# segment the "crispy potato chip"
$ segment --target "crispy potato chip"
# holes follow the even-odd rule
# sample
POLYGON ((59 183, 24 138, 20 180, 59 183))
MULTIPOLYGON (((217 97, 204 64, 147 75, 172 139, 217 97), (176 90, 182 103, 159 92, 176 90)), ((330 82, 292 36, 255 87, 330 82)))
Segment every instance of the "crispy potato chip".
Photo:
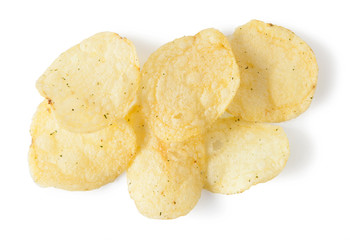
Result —
POLYGON ((94 189, 111 182, 128 167, 129 163, 136 156, 136 136, 130 125, 123 120, 120 120, 101 130, 96 132, 83 134, 70 132, 60 128, 55 119, 50 106, 45 102, 40 104, 33 120, 31 127, 32 143, 29 153, 29 164, 32 176, 35 182, 42 186, 47 187, 51 186, 68 190, 87 190, 94 189))
POLYGON ((248 189, 253 185, 265 182, 277 176, 283 169, 287 161, 289 154, 289 145, 287 137, 285 133, 281 127, 267 124, 243 122, 238 119, 232 118, 218 119, 206 134, 206 145, 208 166, 207 169, 207 179, 205 183, 205 188, 210 191, 216 193, 229 194, 240 193, 248 189))
POLYGON ((204 161, 205 150, 203 141, 201 137, 194 137, 185 142, 167 143, 160 140, 154 136, 147 136, 151 139, 145 143, 136 157, 134 161, 127 171, 128 185, 130 195, 140 212, 147 217, 161 219, 173 219, 187 214, 193 209, 200 197, 204 182, 204 177, 205 173, 204 169, 206 165, 204 161))
POLYGON ((144 112, 151 129, 161 139, 165 141, 184 141, 190 137, 202 133, 207 126, 211 124, 224 112, 234 96, 239 85, 239 71, 227 39, 223 34, 214 29, 208 29, 200 32, 194 36, 189 36, 178 39, 164 45, 154 52, 149 58, 143 67, 140 87, 141 95, 141 101, 144 112))
POLYGON ((60 55, 37 81, 37 88, 42 96, 48 99, 50 103, 53 107, 56 119, 62 128, 70 131, 86 133, 100 130, 116 120, 124 117, 127 113, 136 95, 140 79, 140 70, 135 48, 133 44, 128 40, 114 33, 108 32, 103 32, 95 35, 83 41, 60 55))
POLYGON ((296 117, 305 111, 309 106, 312 100, 317 81, 318 72, 318 68, 315 56, 310 47, 300 38, 288 29, 259 21, 254 20, 236 29, 233 35, 228 38, 237 60, 240 69, 241 77, 241 84, 239 89, 228 109, 231 114, 248 121, 271 122, 282 122, 296 117))

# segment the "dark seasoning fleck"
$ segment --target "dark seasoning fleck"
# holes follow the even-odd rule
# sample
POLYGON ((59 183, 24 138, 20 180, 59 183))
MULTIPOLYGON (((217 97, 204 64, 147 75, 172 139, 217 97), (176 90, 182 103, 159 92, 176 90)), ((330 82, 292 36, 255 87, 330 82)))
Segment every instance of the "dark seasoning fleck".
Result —
POLYGON ((55 131, 50 133, 50 135, 52 135, 58 132, 57 131, 56 129, 55 131))

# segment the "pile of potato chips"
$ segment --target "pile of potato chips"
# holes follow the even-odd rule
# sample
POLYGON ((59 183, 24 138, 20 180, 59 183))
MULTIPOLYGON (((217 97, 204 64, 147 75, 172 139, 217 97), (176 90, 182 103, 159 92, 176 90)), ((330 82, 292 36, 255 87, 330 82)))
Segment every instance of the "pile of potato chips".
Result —
POLYGON ((39 105, 31 126, 32 142, 29 153, 29 165, 33 179, 41 186, 73 190, 92 190, 113 181, 126 169, 129 192, 141 214, 151 218, 170 219, 185 215, 193 209, 200 197, 203 188, 215 193, 228 194, 240 193, 259 183, 266 182, 280 173, 286 164, 289 154, 288 138, 282 128, 268 123, 282 122, 296 117, 305 111, 311 103, 317 81, 318 68, 314 54, 309 46, 292 32, 282 27, 254 20, 234 30, 233 35, 226 37, 216 29, 206 29, 193 36, 182 37, 164 45, 153 53, 140 71, 137 54, 134 46, 129 40, 111 32, 99 33, 83 41, 60 55, 37 81, 37 89, 46 100, 39 105))

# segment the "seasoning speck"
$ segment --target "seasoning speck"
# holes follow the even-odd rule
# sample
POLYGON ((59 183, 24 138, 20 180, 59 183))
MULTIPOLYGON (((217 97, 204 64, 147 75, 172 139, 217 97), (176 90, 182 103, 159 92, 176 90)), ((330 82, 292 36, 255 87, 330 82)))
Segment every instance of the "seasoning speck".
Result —
POLYGON ((58 132, 57 131, 56 129, 55 131, 50 133, 50 135, 52 135, 58 132))

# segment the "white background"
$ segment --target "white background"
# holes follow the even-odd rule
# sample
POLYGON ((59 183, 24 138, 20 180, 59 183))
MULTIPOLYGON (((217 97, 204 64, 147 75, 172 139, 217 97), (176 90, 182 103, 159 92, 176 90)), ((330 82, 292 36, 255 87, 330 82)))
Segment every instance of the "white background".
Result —
POLYGON ((130 239, 138 237, 144 239, 244 239, 350 239, 350 142, 349 138, 350 68, 349 7, 345 6, 346 1, 231 1, 161 1, 157 2, 148 0, 138 2, 126 1, 1 1, 0 6, 0 105, 1 114, 0 207, 0 239, 130 239), (285 169, 279 176, 267 183, 258 185, 241 194, 228 196, 212 194, 205 191, 194 210, 184 217, 166 221, 148 219, 139 214, 127 191, 125 173, 113 183, 96 190, 87 192, 71 192, 37 186, 30 177, 27 162, 27 154, 31 139, 29 133, 31 118, 42 98, 35 88, 36 80, 59 54, 89 36, 102 31, 113 31, 132 40, 136 46, 142 65, 152 51, 163 44, 184 35, 192 35, 205 28, 214 27, 229 35, 237 27, 252 19, 258 19, 289 28, 306 41, 315 52, 319 66, 319 80, 314 100, 308 111, 294 120, 281 124, 285 129, 290 140, 291 156, 285 169))

